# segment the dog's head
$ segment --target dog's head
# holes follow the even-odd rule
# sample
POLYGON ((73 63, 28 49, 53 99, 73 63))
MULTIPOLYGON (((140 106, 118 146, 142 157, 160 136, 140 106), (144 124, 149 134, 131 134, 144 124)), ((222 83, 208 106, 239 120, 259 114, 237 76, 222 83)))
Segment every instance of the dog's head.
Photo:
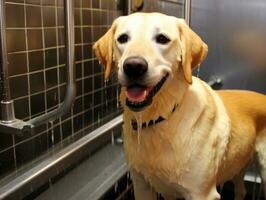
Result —
POLYGON ((158 13, 137 13, 130 15, 117 18, 105 35, 96 42, 93 47, 98 58, 105 67, 105 78, 109 78, 111 72, 115 67, 118 71, 118 78, 121 85, 125 88, 126 104, 132 111, 140 111, 152 103, 153 97, 163 89, 164 83, 178 72, 178 68, 182 68, 184 79, 188 84, 192 84, 192 69, 201 63, 204 59, 208 50, 207 45, 201 40, 199 36, 190 29, 184 20, 158 13))

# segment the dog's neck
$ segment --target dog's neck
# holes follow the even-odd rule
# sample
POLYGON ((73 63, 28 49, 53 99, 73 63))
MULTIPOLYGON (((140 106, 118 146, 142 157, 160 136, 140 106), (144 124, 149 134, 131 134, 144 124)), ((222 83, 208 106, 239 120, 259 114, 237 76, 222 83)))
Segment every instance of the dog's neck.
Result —
MULTIPOLYGON (((139 124, 136 120, 132 120, 131 123, 131 127, 132 125, 133 130, 143 129, 148 127, 153 126, 165 120, 166 120, 166 119, 160 116, 159 117, 159 118, 155 120, 151 120, 148 122, 144 122, 141 124, 139 124)), ((175 105, 172 111, 172 113, 175 111, 176 107, 176 105, 175 105)))
POLYGON ((129 109, 125 104, 126 99, 125 94, 125 88, 122 87, 121 91, 121 95, 120 97, 121 103, 124 108, 124 115, 126 115, 125 119, 126 119, 125 123, 130 123, 135 120, 139 124, 148 124, 151 122, 162 121, 158 119, 166 119, 173 113, 173 109, 177 110, 181 102, 183 97, 189 86, 187 82, 184 79, 182 72, 178 72, 178 76, 170 76, 156 96, 153 97, 153 101, 151 105, 146 108, 142 111, 138 112, 134 112, 129 109))

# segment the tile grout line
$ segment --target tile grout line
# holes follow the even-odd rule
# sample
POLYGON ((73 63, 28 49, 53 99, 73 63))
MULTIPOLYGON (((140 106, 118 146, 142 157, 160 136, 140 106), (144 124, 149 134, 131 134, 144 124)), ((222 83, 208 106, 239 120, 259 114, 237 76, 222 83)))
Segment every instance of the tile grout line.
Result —
MULTIPOLYGON (((23 29, 30 30, 40 30, 43 28, 40 26, 30 26, 26 27, 8 27, 5 29, 10 30, 25 30, 23 29)), ((75 25, 77 29, 78 28, 106 28, 110 26, 108 25, 75 25)), ((46 26, 45 29, 51 29, 60 28, 64 28, 64 26, 46 26)))
MULTIPOLYGON (((83 95, 85 96, 86 95, 94 93, 105 89, 103 88, 97 88, 99 89, 95 89, 95 90, 84 93, 82 95, 76 96, 79 97, 83 95)), ((24 96, 21 96, 13 99, 14 101, 16 100, 20 100, 28 97, 28 95, 24 96)), ((43 91, 37 91, 39 92, 32 93, 30 96, 38 95, 39 94, 43 93, 43 91)), ((51 92, 49 91, 53 90, 57 88, 57 86, 54 86, 52 87, 48 89, 47 88, 47 92, 51 92)), ((114 83, 112 84, 107 86, 107 88, 108 90, 108 87, 117 86, 118 84, 119 83, 114 83)), ((61 86, 59 87, 66 86, 66 83, 63 83, 58 85, 61 86)), ((78 81, 82 80, 83 79, 78 79, 78 81)), ((86 77, 89 78, 94 78, 92 77, 86 77)), ((99 73, 98 75, 100 75, 99 73)), ((59 105, 58 103, 57 105, 59 105)))
MULTIPOLYGON (((60 45, 56 46, 50 47, 38 49, 33 49, 22 51, 20 51, 8 52, 8 55, 15 54, 24 53, 28 53, 42 51, 49 50, 53 50, 57 48, 65 48, 65 45, 60 45)), ((84 45, 93 45, 93 43, 83 43, 85 44, 78 43, 80 44, 75 44, 75 47, 83 46, 84 45)), ((22 29, 25 30, 27 29, 22 29)), ((78 62, 77 60, 76 62, 78 62)))

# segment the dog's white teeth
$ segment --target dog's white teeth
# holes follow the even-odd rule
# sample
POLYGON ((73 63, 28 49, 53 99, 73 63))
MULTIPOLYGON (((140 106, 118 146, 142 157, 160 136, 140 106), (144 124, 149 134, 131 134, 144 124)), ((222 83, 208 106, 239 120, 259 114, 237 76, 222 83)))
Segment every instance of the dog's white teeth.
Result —
POLYGON ((135 105, 139 105, 141 103, 137 102, 130 102, 135 105))

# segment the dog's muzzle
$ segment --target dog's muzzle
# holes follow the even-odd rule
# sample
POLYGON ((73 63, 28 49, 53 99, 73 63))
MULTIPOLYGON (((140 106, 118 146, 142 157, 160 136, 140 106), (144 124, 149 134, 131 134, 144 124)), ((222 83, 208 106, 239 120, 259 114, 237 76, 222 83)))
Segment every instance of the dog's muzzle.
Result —
POLYGON ((141 84, 145 78, 145 76, 147 73, 148 69, 148 65, 147 61, 143 58, 139 56, 133 56, 126 59, 125 60, 123 64, 123 70, 127 80, 129 84, 126 89, 126 105, 133 111, 138 112, 144 109, 144 108, 152 103, 152 99, 154 95, 158 92, 166 80, 168 76, 168 74, 165 75, 155 86, 151 86, 143 85, 141 84))
POLYGON ((139 84, 133 84, 127 87, 126 92, 126 104, 129 108, 130 109, 135 112, 138 112, 142 110, 147 106, 148 106, 152 103, 152 99, 157 93, 161 88, 167 79, 167 78, 169 74, 166 74, 156 85, 152 87, 148 86, 144 86, 139 84))

